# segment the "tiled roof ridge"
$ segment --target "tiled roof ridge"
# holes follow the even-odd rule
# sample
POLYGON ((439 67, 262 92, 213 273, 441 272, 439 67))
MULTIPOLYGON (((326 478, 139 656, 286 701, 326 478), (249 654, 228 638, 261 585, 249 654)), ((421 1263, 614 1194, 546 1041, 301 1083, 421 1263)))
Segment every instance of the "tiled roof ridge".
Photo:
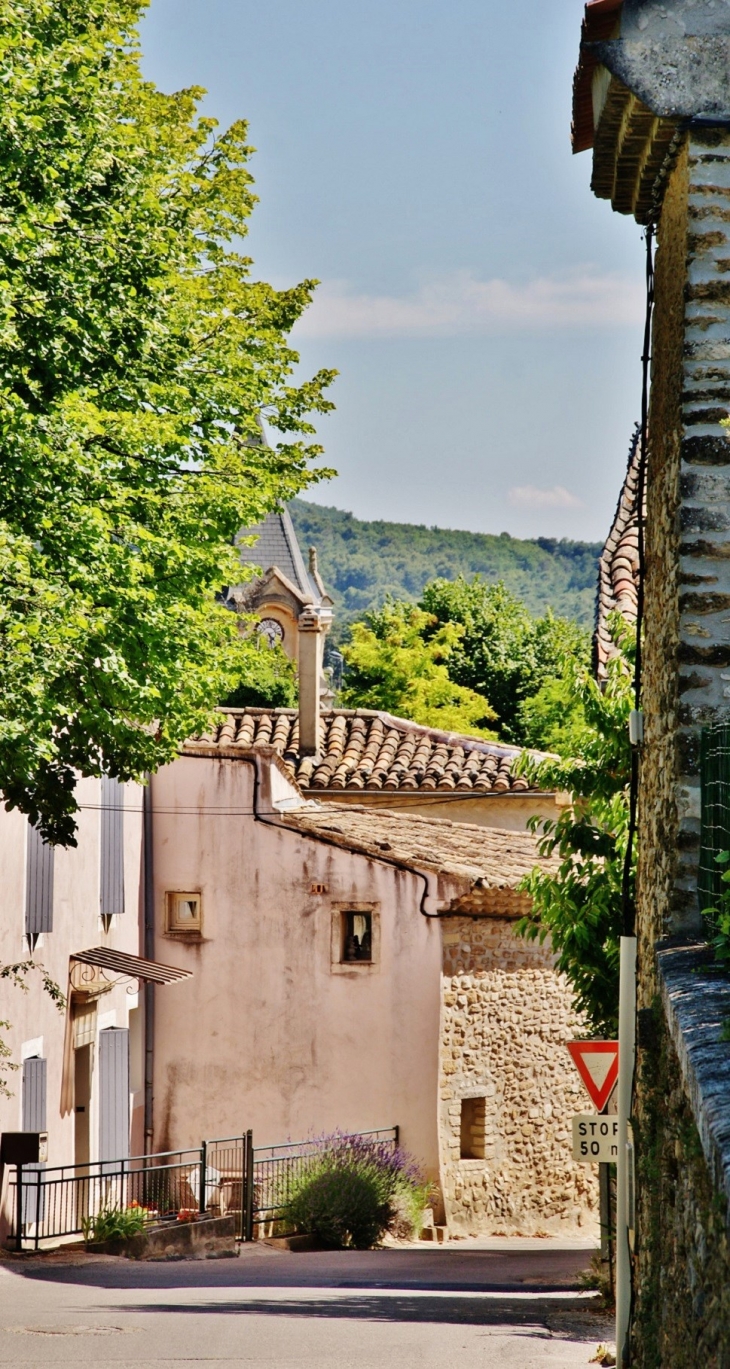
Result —
MULTIPOLYGON (((239 755, 248 750, 272 746, 280 756, 288 774, 303 793, 395 793, 472 795, 529 792, 530 786, 525 776, 513 773, 522 748, 429 727, 373 709, 332 709, 320 714, 318 753, 313 756, 300 753, 298 713, 296 709, 255 707, 221 708, 208 734, 186 744, 187 755, 202 751, 239 755)), ((529 752, 538 761, 544 753, 529 752)))
POLYGON ((637 505, 640 458, 640 428, 636 425, 630 444, 626 474, 619 496, 613 521, 599 561, 593 652, 594 673, 599 682, 606 679, 608 661, 617 653, 608 628, 608 615, 617 610, 629 624, 634 625, 637 617, 639 572, 638 531, 637 505))
MULTIPOLYGON (((474 749, 487 755, 512 756, 516 757, 526 752, 537 759, 544 759, 547 753, 530 748, 460 733, 449 732, 394 715, 383 710, 359 708, 336 708, 324 711, 322 718, 365 718, 378 719, 388 726, 425 737, 451 747, 466 744, 470 750, 474 749)), ((254 706, 231 707, 219 706, 216 712, 232 716, 258 716, 271 715, 298 718, 297 708, 254 706)))

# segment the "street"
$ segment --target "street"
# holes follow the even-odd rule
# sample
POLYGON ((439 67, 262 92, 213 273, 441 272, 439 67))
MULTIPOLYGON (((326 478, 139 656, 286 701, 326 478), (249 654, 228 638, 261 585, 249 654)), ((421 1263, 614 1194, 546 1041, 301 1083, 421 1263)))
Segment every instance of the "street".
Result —
POLYGON ((508 1365, 518 1369, 561 1369, 589 1363, 599 1343, 612 1338, 612 1323, 595 1309, 596 1296, 581 1290, 577 1277, 591 1256, 589 1244, 562 1240, 515 1240, 492 1238, 434 1247, 422 1246, 366 1252, 291 1252, 262 1245, 244 1247, 238 1259, 142 1263, 69 1254, 0 1262, 0 1364, 35 1366, 95 1365, 98 1369, 147 1369, 198 1364, 266 1369, 314 1369, 319 1365, 344 1369, 377 1369, 397 1363, 400 1369, 482 1369, 508 1365))

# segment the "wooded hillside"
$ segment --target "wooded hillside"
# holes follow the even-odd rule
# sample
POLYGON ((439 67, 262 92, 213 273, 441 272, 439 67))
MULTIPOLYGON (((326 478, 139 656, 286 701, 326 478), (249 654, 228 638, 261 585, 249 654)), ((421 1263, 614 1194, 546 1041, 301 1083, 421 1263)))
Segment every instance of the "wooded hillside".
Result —
POLYGON ((289 507, 305 558, 309 545, 316 545, 322 577, 336 604, 335 636, 339 639, 345 626, 371 608, 380 606, 388 594, 416 601, 428 581, 438 577, 454 579, 460 574, 469 578, 478 572, 489 582, 500 580, 524 601, 531 614, 541 615, 549 608, 586 626, 592 625, 600 544, 553 539, 519 540, 507 534, 492 535, 381 521, 361 521, 348 512, 296 499, 289 507))

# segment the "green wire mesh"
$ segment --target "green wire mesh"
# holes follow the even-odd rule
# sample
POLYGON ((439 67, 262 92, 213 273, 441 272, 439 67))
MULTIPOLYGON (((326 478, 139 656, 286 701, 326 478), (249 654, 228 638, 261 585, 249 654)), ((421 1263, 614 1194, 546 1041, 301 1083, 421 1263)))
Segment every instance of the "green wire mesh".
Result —
POLYGON ((702 729, 700 751, 701 801, 701 831, 698 884, 700 910, 705 914, 717 908, 720 894, 729 887, 720 880, 727 866, 717 864, 715 857, 722 852, 730 850, 730 724, 719 723, 702 729))

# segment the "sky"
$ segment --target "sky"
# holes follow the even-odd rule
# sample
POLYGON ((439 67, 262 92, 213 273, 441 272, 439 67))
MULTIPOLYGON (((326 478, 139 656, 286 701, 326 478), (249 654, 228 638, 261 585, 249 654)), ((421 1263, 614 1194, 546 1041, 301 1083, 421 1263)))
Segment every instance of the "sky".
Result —
POLYGON ((247 244, 258 277, 280 287, 311 277, 321 281, 310 309, 293 333, 303 376, 326 366, 340 371, 330 393, 337 410, 316 424, 337 479, 313 487, 306 497, 372 518, 514 535, 602 540, 608 532, 625 468, 629 439, 639 412, 643 295, 643 246, 640 228, 590 192, 591 153, 572 156, 569 137, 571 89, 583 8, 579 0, 357 0, 153 0, 141 28, 145 74, 166 91, 197 84, 208 91, 202 108, 225 126, 240 116, 248 120, 258 203, 247 244))

